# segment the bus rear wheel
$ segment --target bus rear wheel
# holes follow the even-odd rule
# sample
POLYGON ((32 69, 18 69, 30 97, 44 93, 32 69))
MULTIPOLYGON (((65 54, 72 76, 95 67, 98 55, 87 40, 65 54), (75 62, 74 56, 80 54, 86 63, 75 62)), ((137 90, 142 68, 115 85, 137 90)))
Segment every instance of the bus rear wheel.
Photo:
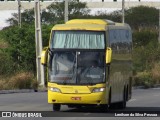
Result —
POLYGON ((123 101, 119 103, 118 104, 118 108, 122 109, 126 108, 126 92, 124 90, 123 97, 123 101))
POLYGON ((61 105, 59 104, 53 104, 53 111, 60 111, 61 105))

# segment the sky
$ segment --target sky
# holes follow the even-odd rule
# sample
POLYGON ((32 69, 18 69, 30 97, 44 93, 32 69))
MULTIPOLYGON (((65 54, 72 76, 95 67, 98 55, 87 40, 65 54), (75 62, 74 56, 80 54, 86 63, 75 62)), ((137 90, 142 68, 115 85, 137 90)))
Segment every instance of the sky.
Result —
POLYGON ((0 29, 4 27, 10 25, 5 21, 8 19, 12 17, 12 13, 17 13, 17 11, 13 10, 1 10, 0 13, 0 29))
MULTIPOLYGON (((95 2, 101 2, 103 0, 79 0, 81 1, 85 1, 85 2, 87 1, 92 2, 90 1, 95 2)), ((150 1, 148 2, 155 1, 159 1, 160 3, 160 0, 139 0, 143 2, 147 1, 145 2, 150 1)), ((113 0, 105 0, 103 1, 113 2, 113 0)), ((140 1, 138 0, 124 0, 127 1, 140 1)), ((118 0, 116 1, 121 2, 123 0, 118 0)))
MULTIPOLYGON (((16 13, 19 11, 13 10, 0 10, 0 28, 1 30, 4 26, 5 27, 10 25, 5 21, 8 19, 12 17, 12 13, 16 13)), ((85 1, 86 3, 86 1, 93 2, 101 2, 102 0, 79 0, 81 1, 85 1)), ((105 10, 103 9, 96 9, 92 10, 91 14, 94 14, 94 11, 101 10, 105 10)), ((160 0, 140 0, 144 2, 144 1, 148 2, 146 1, 159 1, 160 3, 160 0)), ((127 1, 139 1, 137 0, 124 0, 127 1)), ((114 0, 105 0, 103 1, 107 1, 111 2, 114 0)), ((113 11, 117 9, 113 9, 109 10, 110 11, 108 12, 113 11)), ((118 0, 116 1, 120 2, 123 0, 118 0)))
MULTIPOLYGON (((9 26, 9 23, 6 22, 6 20, 12 17, 12 13, 18 13, 18 11, 14 10, 2 10, 4 11, 0 10, 0 30, 4 27, 9 26)), ((90 14, 95 14, 95 11, 105 11, 105 9, 101 8, 103 9, 97 8, 99 9, 94 8, 96 9, 92 10, 90 14)), ((107 12, 111 12, 117 10, 116 8, 114 9, 107 10, 107 12)))

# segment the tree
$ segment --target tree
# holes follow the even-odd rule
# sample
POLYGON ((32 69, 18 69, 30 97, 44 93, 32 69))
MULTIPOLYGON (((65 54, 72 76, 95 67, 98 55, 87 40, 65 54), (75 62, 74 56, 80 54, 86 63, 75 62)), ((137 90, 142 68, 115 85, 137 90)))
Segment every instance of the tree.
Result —
MULTIPOLYGON (((34 13, 34 9, 29 9, 31 10, 23 10, 25 11, 21 13, 21 20, 24 25, 24 23, 27 24, 25 23, 30 24, 34 24, 34 18, 35 20, 34 13)), ((13 13, 12 15, 13 17, 8 19, 7 21, 7 23, 8 21, 11 26, 16 25, 18 25, 18 14, 17 13, 13 13)))
MULTIPOLYGON (((157 9, 153 7, 141 6, 137 6, 139 7, 133 7, 129 9, 126 9, 125 12, 125 22, 129 24, 130 25, 132 29, 149 28, 154 28, 154 29, 158 27, 158 9, 157 9)), ((111 20, 115 22, 121 22, 122 20, 122 15, 121 10, 116 10, 118 11, 114 11, 110 13, 105 11, 106 12, 100 11, 99 11, 94 15, 89 17, 96 18, 107 19, 111 20)))
MULTIPOLYGON (((45 10, 42 10, 41 16, 42 24, 47 24, 47 25, 51 24, 64 23, 64 2, 53 2, 52 4, 48 6, 45 10)), ((73 0, 69 2, 68 12, 69 14, 69 19, 78 18, 82 18, 84 16, 88 15, 90 11, 87 7, 86 3, 84 2, 78 2, 78 0, 73 0)), ((26 10, 21 14, 22 18, 22 23, 27 23, 31 24, 32 22, 34 25, 34 9, 29 9, 31 10, 26 10)), ((16 13, 14 13, 12 18, 11 18, 7 20, 10 24, 11 25, 18 25, 18 14, 16 13)))
POLYGON ((1 33, 3 32, 0 31, 0 76, 3 75, 8 75, 12 73, 13 74, 14 73, 14 69, 12 68, 14 68, 14 64, 10 56, 7 54, 6 49, 8 46, 7 42, 4 41, 1 36, 2 34, 1 33))
POLYGON ((141 27, 145 28, 150 27, 154 27, 154 29, 157 25, 158 27, 158 10, 156 8, 152 7, 142 6, 137 6, 139 7, 134 7, 127 10, 126 9, 125 16, 126 22, 131 25, 131 27, 135 29, 139 29, 141 27))
POLYGON ((25 25, 27 26, 20 28, 17 26, 13 26, 7 29, 3 30, 2 34, 3 39, 8 42, 9 46, 7 49, 7 52, 10 57, 11 55, 11 57, 15 64, 15 71, 17 69, 31 70, 35 71, 35 67, 33 66, 36 66, 35 61, 35 41, 34 26, 25 25))
POLYGON ((144 47, 148 45, 148 44, 152 42, 152 43, 157 44, 158 42, 157 37, 158 39, 158 32, 154 30, 154 32, 152 29, 152 32, 149 28, 148 30, 134 31, 133 36, 133 45, 135 48, 144 46, 144 47))
MULTIPOLYGON (((8 47, 6 48, 7 56, 10 56, 11 59, 14 63, 14 70, 21 70, 34 71, 32 72, 36 73, 36 61, 35 44, 35 29, 34 25, 25 24, 24 23, 22 28, 20 28, 17 26, 13 26, 5 29, 1 31, 1 38, 8 43, 8 47)), ((50 30, 52 26, 44 25, 42 25, 42 36, 44 45, 48 45, 49 41, 48 43, 50 32, 50 30)), ((8 58, 7 58, 8 60, 10 59, 8 58)), ((3 64, 2 62, 1 64, 3 64)))
MULTIPOLYGON (((64 2, 53 2, 52 4, 47 7, 46 11, 43 11, 42 14, 42 22, 45 21, 45 23, 52 24, 60 23, 64 23, 64 2)), ((73 0, 69 2, 68 11, 68 15, 69 19, 80 18, 82 18, 84 16, 89 15, 90 10, 87 7, 86 3, 82 2, 78 2, 78 0, 73 0)))
POLYGON ((106 11, 98 11, 94 14, 96 15, 91 15, 87 17, 89 18, 102 19, 106 19, 111 20, 115 22, 121 22, 121 11, 117 10, 118 11, 114 11, 110 13, 106 11))

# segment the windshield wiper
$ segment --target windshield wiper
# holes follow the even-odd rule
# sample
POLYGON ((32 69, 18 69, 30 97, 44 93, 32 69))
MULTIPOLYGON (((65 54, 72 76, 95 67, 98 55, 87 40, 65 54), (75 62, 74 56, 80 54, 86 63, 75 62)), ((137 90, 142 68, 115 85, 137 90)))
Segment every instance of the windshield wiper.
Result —
POLYGON ((92 85, 94 85, 92 78, 88 79, 87 80, 87 84, 92 85))
POLYGON ((96 85, 98 83, 78 83, 80 84, 76 84, 79 85, 96 85))
POLYGON ((65 82, 61 82, 56 84, 65 85, 78 85, 75 83, 69 83, 65 82))
POLYGON ((53 54, 53 50, 50 48, 48 48, 48 52, 51 57, 53 54))

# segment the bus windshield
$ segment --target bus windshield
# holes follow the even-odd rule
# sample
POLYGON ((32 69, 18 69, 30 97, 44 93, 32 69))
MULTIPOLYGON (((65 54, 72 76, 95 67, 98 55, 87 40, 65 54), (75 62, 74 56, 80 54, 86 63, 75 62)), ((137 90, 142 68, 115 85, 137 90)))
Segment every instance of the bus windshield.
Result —
POLYGON ((62 84, 95 84, 104 82, 105 73, 104 64, 104 51, 97 52, 83 51, 54 51, 50 57, 49 81, 52 82, 62 84))
POLYGON ((106 32, 102 31, 84 31, 80 30, 82 31, 72 30, 72 31, 67 30, 67 31, 62 30, 60 31, 53 31, 52 34, 51 44, 50 48, 59 49, 67 48, 72 49, 104 49, 105 47, 105 40, 104 35, 105 37, 104 33, 106 32))

